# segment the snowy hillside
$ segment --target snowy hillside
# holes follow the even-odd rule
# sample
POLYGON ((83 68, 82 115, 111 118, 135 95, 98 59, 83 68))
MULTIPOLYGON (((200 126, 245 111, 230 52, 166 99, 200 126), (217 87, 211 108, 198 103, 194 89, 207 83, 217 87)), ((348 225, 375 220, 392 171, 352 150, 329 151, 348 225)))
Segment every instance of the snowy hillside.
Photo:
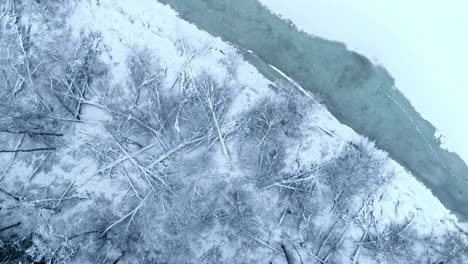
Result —
POLYGON ((375 263, 467 263, 468 242, 457 220, 425 187, 365 138, 340 123, 329 113, 316 96, 309 94, 287 79, 269 82, 232 47, 181 19, 168 7, 151 0, 81 0, 66 4, 53 1, 7 2, 0 4, 0 66, 2 77, 0 90, 0 263, 375 263))

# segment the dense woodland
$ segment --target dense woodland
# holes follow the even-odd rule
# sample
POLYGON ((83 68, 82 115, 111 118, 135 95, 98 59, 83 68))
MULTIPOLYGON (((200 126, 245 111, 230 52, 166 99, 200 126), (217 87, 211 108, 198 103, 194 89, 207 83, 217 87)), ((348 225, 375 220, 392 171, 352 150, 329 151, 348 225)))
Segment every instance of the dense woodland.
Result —
MULTIPOLYGON (((437 234, 423 235, 413 228, 411 217, 402 222, 389 222, 375 212, 374 207, 385 194, 385 187, 396 177, 389 165, 389 158, 366 139, 346 143, 321 163, 304 163, 295 157, 290 148, 308 140, 302 124, 322 107, 317 100, 302 95, 293 85, 281 80, 269 86, 269 93, 246 110, 236 110, 236 98, 245 88, 236 81, 238 54, 229 54, 223 62, 227 74, 220 77, 207 70, 193 71, 189 62, 201 52, 192 50, 189 41, 182 39, 173 45, 186 60, 186 66, 173 82, 167 78, 172 65, 161 63, 158 55, 143 47, 136 47, 124 63, 128 70, 125 82, 113 83, 110 71, 111 66, 101 59, 107 48, 99 32, 83 33, 79 39, 73 38, 65 20, 76 3, 71 1, 24 1, 0 2, 0 263, 360 263, 468 263, 468 243, 462 230, 441 230, 437 234)), ((334 134, 324 128, 320 133, 334 134)))

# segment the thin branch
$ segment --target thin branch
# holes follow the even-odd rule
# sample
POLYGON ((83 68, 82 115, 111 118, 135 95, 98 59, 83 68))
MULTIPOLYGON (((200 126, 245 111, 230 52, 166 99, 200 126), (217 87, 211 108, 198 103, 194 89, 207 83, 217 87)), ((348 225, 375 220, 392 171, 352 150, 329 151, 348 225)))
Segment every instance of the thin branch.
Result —
MULTIPOLYGON (((13 156, 8 163, 8 164, 5 168, 0 175, 0 183, 3 180, 6 174, 10 169, 13 164, 13 163, 17 156, 17 151, 13 156)), ((25 136, 23 135, 22 135, 15 146, 15 150, 19 149, 19 148, 22 144, 24 140, 25 136)))
MULTIPOLYGON (((132 157, 130 155, 116 138, 111 133, 111 135, 121 150, 128 158, 133 165, 138 169, 149 179, 148 174, 152 176, 162 183, 165 186, 173 193, 174 193, 169 185, 160 177, 151 172, 150 170, 146 168, 141 165, 132 157)), ((153 187, 152 184, 151 187, 153 187)))
POLYGON ((96 233, 100 232, 95 230, 93 231, 89 231, 82 233, 70 236, 71 237, 67 237, 67 240, 71 240, 78 237, 85 235, 96 233))
POLYGON ((5 190, 2 188, 0 188, 0 192, 3 193, 8 196, 12 198, 17 201, 21 201, 22 199, 22 198, 5 190))
POLYGON ((6 227, 0 229, 0 232, 2 232, 12 228, 14 228, 20 225, 22 223, 20 222, 17 223, 6 227))
POLYGON ((264 246, 281 255, 285 255, 283 254, 285 253, 275 248, 265 241, 264 241, 261 239, 257 238, 253 236, 247 236, 250 238, 260 244, 264 246))
POLYGON ((30 152, 47 151, 53 151, 57 149, 56 147, 50 147, 48 148, 40 148, 30 149, 12 150, 0 150, 0 153, 11 153, 26 152, 30 152))
POLYGON ((139 199, 140 200, 142 200, 142 197, 141 196, 136 189, 125 168, 123 168, 123 173, 132 189, 135 194, 139 199))
POLYGON ((201 141, 205 139, 207 137, 203 136, 193 140, 185 142, 180 144, 174 148, 163 154, 158 158, 155 160, 150 164, 149 163, 149 167, 152 167, 168 158, 172 155, 177 152, 183 148, 187 146, 201 141))
MULTIPOLYGON (((26 201, 18 203, 5 207, 5 209, 9 209, 14 208, 19 206, 32 204, 33 205, 38 206, 38 202, 39 203, 50 202, 57 201, 61 201, 75 199, 87 199, 88 197, 81 196, 77 195, 73 195, 66 197, 57 199, 57 198, 42 199, 30 201, 26 201)), ((59 211, 55 208, 54 208, 42 206, 39 205, 42 208, 49 209, 47 210, 59 211)))
POLYGON ((325 261, 321 259, 315 254, 313 253, 309 250, 303 246, 298 245, 303 249, 304 249, 305 252, 316 259, 317 261, 321 263, 325 263, 325 261))
MULTIPOLYGON (((31 87, 30 87, 32 92, 33 92, 42 104, 50 111, 51 111, 51 109, 47 104, 42 96, 36 91, 33 79, 32 77, 33 73, 31 70, 30 62, 29 61, 28 54, 24 46, 23 38, 23 34, 19 31, 19 28, 20 27, 16 26, 16 31, 22 53, 23 53, 27 71, 31 87)), ((41 62, 35 70, 34 68, 34 71, 38 70, 36 69, 42 64, 41 62)))
POLYGON ((65 136, 61 133, 44 132, 26 131, 15 131, 4 129, 0 129, 0 132, 3 132, 13 134, 22 134, 35 135, 52 136, 62 137, 65 136))
POLYGON ((304 264, 303 261, 302 257, 297 248, 296 245, 293 244, 293 246, 296 252, 299 257, 300 263, 303 264, 304 264))
POLYGON ((286 248, 284 244, 281 244, 281 247, 284 253, 286 260, 287 263, 289 264, 293 264, 295 263, 294 259, 286 248))
POLYGON ((74 185, 74 181, 72 181, 69 185, 65 191, 59 199, 55 206, 53 207, 54 209, 57 208, 62 201, 66 195, 70 190, 73 185, 74 185))
POLYGON ((27 179, 26 181, 22 183, 20 187, 18 188, 14 194, 16 195, 24 186, 26 183, 27 182, 31 181, 31 180, 39 171, 42 167, 43 165, 50 156, 50 151, 46 156, 36 168, 27 179))
POLYGON ((101 238, 111 229, 129 217, 133 217, 131 218, 132 220, 134 216, 142 206, 145 202, 152 192, 154 190, 150 190, 143 200, 139 203, 139 205, 127 214, 109 226, 103 231, 99 237, 100 238, 101 238))
POLYGON ((153 142, 145 147, 128 155, 124 155, 124 156, 118 159, 104 167, 99 170, 90 177, 84 181, 82 185, 79 186, 81 186, 85 184, 91 180, 91 179, 97 175, 113 168, 123 162, 127 160, 131 157, 133 157, 143 152, 152 148, 156 145, 160 143, 158 142, 153 142))

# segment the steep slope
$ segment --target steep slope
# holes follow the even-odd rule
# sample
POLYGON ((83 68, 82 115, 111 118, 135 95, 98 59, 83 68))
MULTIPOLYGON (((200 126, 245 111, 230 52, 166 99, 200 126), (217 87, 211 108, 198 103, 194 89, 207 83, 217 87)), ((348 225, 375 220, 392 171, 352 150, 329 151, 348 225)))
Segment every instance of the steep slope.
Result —
POLYGON ((384 150, 426 185, 443 204, 461 217, 468 217, 468 208, 464 205, 468 197, 468 166, 458 155, 443 148, 433 125, 421 116, 395 85, 393 78, 384 68, 372 64, 366 57, 348 50, 344 44, 321 39, 299 30, 292 22, 283 19, 272 13, 257 0, 193 0, 189 1, 169 0, 158 0, 168 4, 178 12, 181 17, 213 35, 250 51, 246 57, 264 76, 273 81, 278 77, 270 66, 272 65, 291 77, 307 90, 322 97, 330 112, 342 123, 374 141, 378 147, 384 150))
POLYGON ((173 10, 154 1, 83 0, 71 5, 50 2, 22 5, 11 2, 2 5, 2 54, 19 54, 1 62, 6 82, 1 84, 1 135, 0 219, 1 261, 8 263, 40 261, 55 263, 278 263, 407 263, 444 262, 463 263, 468 244, 456 218, 421 184, 370 142, 336 120, 316 98, 284 79, 271 83, 240 56, 238 50, 177 17, 173 10))

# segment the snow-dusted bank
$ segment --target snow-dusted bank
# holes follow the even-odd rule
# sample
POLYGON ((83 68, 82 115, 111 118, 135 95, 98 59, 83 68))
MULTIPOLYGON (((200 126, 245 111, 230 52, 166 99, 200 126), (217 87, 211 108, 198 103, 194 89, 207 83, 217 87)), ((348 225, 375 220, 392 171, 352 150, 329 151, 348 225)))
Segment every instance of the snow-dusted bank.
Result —
POLYGON ((468 244, 457 220, 425 187, 366 139, 340 123, 313 96, 304 96, 297 84, 283 80, 271 83, 241 57, 234 48, 179 18, 173 10, 152 0, 82 0, 73 5, 50 3, 24 5, 2 4, 1 53, 16 54, 0 62, 7 78, 0 91, 1 130, 0 183, 0 261, 22 262, 42 261, 52 263, 388 263, 464 263, 468 244))

